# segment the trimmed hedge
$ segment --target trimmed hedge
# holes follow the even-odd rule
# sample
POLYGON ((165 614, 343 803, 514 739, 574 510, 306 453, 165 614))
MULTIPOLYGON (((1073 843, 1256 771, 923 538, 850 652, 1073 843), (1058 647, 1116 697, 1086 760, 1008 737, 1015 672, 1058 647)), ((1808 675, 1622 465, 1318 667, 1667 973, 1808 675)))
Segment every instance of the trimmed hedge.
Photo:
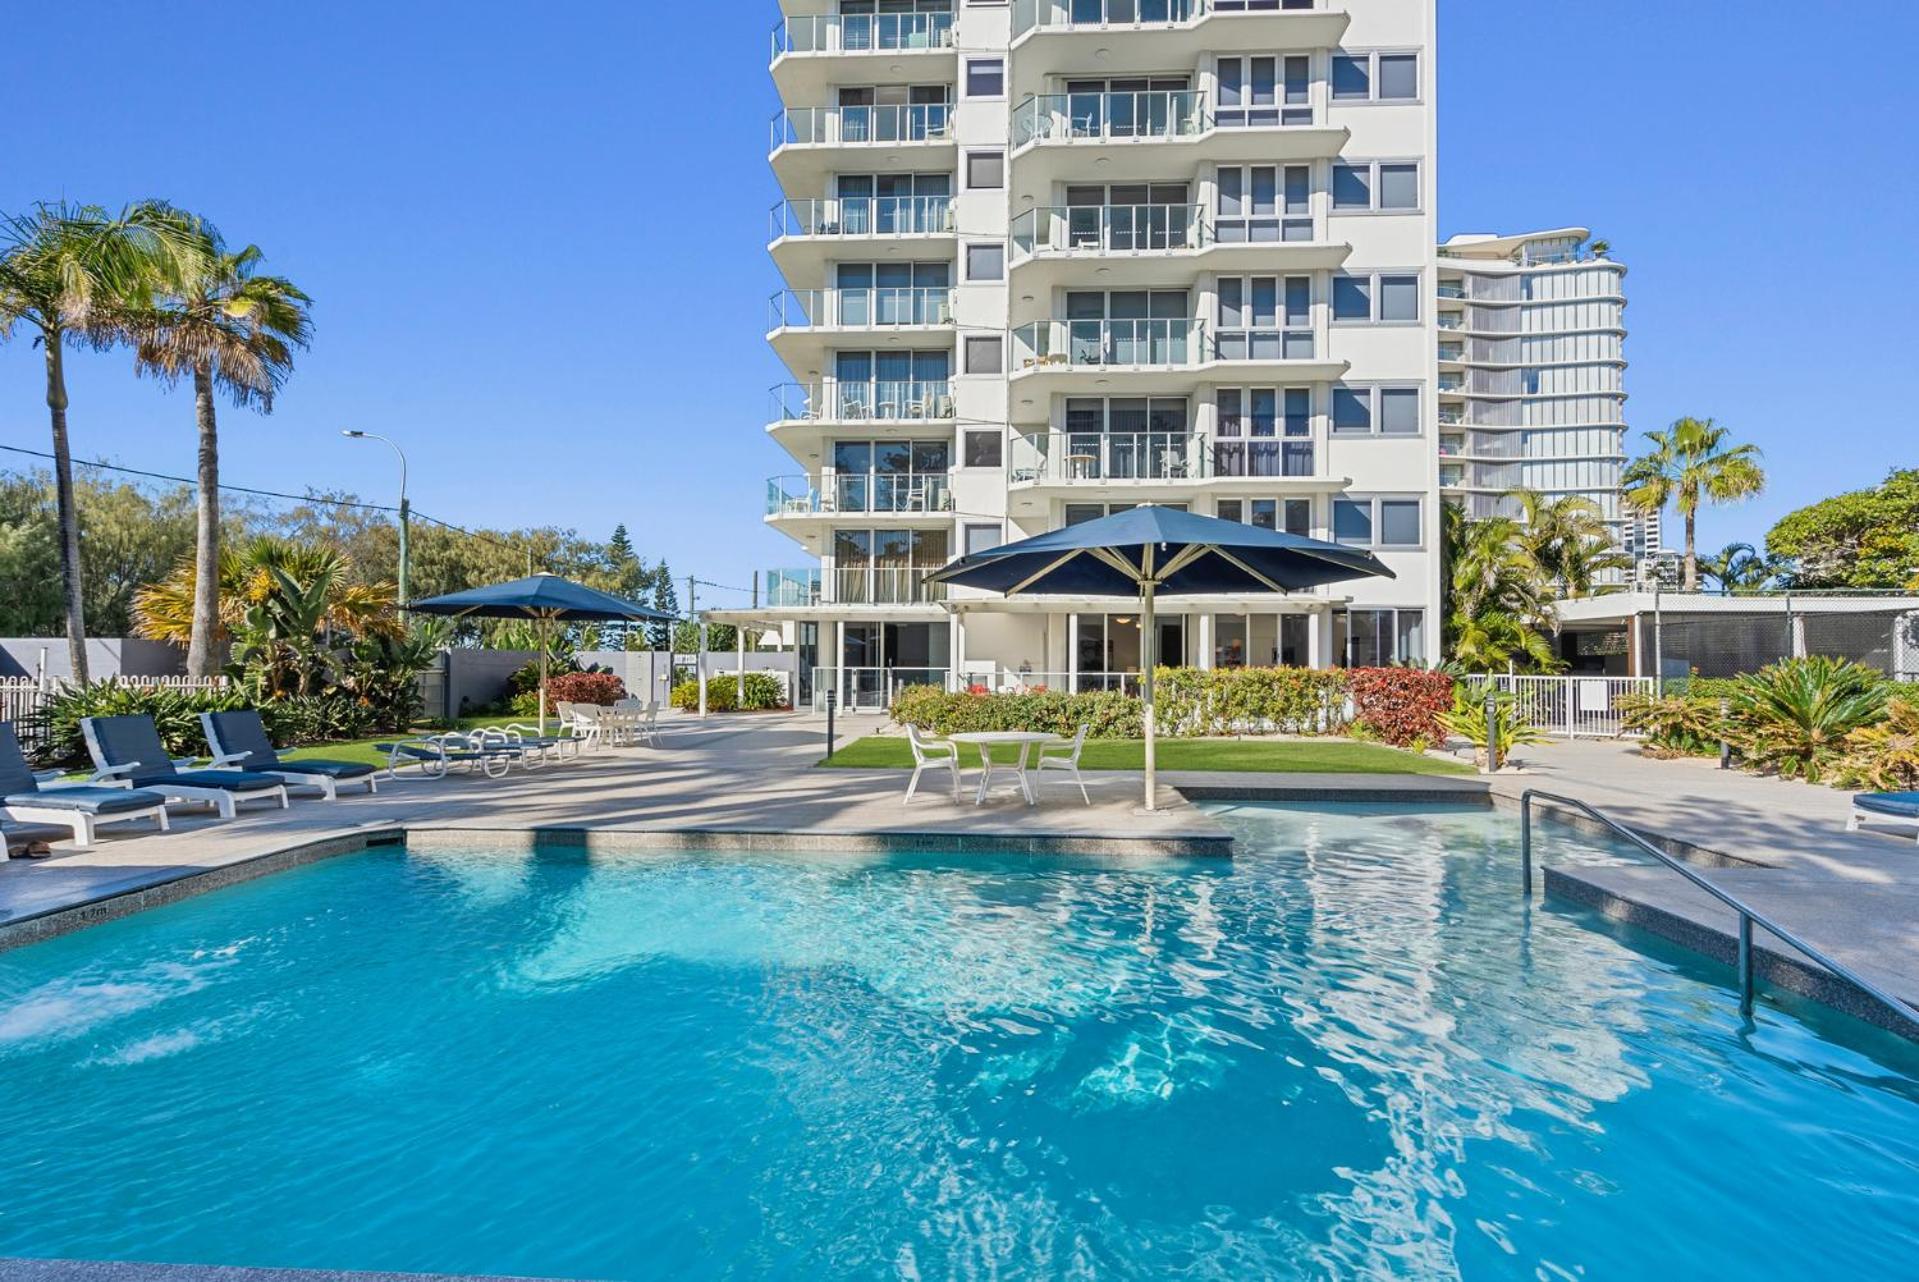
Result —
MULTIPOLYGON (((750 671, 745 674, 745 697, 743 703, 739 698, 739 674, 709 673, 707 681, 707 709, 713 712, 760 711, 782 709, 790 707, 783 682, 772 673, 764 671, 750 671)), ((673 687, 670 696, 671 706, 684 710, 697 710, 699 706, 699 682, 695 679, 680 682, 673 687)))
POLYGON ((1223 669, 1161 668, 1157 673, 1156 718, 1167 733, 1193 737, 1272 733, 1301 734, 1336 733, 1344 728, 1348 674, 1343 670, 1288 667, 1244 667, 1223 669))
POLYGON ((1353 705, 1355 724, 1377 739, 1397 747, 1427 747, 1445 742, 1446 734, 1439 717, 1454 710, 1454 680, 1449 674, 1435 671, 1395 668, 1354 669, 1349 675, 1348 687, 1353 705))
POLYGON ((1011 694, 950 693, 937 686, 911 686, 902 691, 890 709, 893 721, 901 725, 909 724, 936 735, 989 731, 1021 731, 1073 735, 1081 724, 1091 724, 1093 738, 1139 739, 1144 736, 1142 704, 1138 698, 1112 691, 1091 691, 1073 694, 1059 690, 1011 694))

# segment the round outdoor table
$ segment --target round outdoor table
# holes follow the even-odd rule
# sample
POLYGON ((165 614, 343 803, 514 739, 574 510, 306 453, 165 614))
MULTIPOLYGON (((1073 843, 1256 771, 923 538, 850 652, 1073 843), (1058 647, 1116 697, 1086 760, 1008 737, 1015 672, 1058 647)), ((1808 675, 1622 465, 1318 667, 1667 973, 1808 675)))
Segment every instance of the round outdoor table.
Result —
MULTIPOLYGON (((979 748, 982 767, 981 779, 976 795, 976 805, 983 804, 996 763, 991 758, 992 748, 1000 746, 1018 746, 1017 761, 1009 765, 1016 775, 1027 805, 1035 805, 1036 801, 1027 772, 1029 755, 1035 745, 1066 741, 1060 736, 1052 733, 1006 731, 1002 732, 963 732, 947 736, 950 742, 975 745, 979 748)), ((1000 762, 998 767, 1006 770, 1010 763, 1000 762)))

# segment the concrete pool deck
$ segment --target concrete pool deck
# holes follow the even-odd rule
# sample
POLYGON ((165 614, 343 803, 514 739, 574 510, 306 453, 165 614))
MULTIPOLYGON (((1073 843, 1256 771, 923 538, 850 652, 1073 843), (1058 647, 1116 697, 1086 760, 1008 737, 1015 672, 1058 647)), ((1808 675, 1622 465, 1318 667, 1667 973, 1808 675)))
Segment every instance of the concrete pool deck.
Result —
MULTIPOLYGON (((1879 833, 1847 834, 1847 795, 1798 783, 1718 771, 1709 762, 1644 760, 1625 743, 1584 741, 1529 747, 1522 772, 1498 777, 1168 772, 1162 775, 1163 813, 1140 815, 1136 772, 1088 772, 1089 808, 1060 776, 1048 779, 1031 809, 1009 788, 976 807, 968 790, 958 805, 930 774, 913 804, 902 804, 902 770, 813 770, 824 749, 822 720, 796 715, 669 720, 665 749, 610 749, 496 781, 459 775, 437 782, 405 774, 371 798, 353 792, 334 804, 300 799, 289 812, 259 810, 223 824, 198 811, 177 808, 173 833, 109 829, 96 849, 0 865, 0 947, 23 943, 196 892, 411 833, 416 843, 525 841, 529 833, 611 849, 924 850, 1153 856, 1227 854, 1231 834, 1193 802, 1235 800, 1473 802, 1511 808, 1528 786, 1576 796, 1710 870, 1719 883, 1882 987, 1919 1005, 1919 848, 1879 833)), ((1549 842, 1539 849, 1548 892, 1712 955, 1730 955, 1734 915, 1668 870, 1655 867, 1555 869, 1549 842)), ((1844 1007, 1843 995, 1819 991, 1776 962, 1772 978, 1844 1007)), ((856 737, 863 727, 843 721, 843 738, 856 737)))

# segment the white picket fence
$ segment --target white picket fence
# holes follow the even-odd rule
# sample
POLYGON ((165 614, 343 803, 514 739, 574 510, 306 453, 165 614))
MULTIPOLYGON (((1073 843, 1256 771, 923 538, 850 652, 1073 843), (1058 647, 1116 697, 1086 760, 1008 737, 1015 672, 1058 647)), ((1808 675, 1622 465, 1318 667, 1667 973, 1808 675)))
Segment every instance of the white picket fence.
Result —
POLYGON ((1550 735, 1569 738, 1615 738, 1626 734, 1620 700, 1628 694, 1652 694, 1655 688, 1652 678, 1573 675, 1554 676, 1498 675, 1478 679, 1491 680, 1500 691, 1515 695, 1516 707, 1531 725, 1550 735))
MULTIPOLYGON (((0 678, 0 720, 13 723, 23 743, 33 747, 44 732, 42 715, 65 685, 57 680, 43 682, 31 677, 0 678)), ((143 676, 114 676, 103 680, 132 688, 192 691, 225 688, 225 677, 210 678, 143 676)))

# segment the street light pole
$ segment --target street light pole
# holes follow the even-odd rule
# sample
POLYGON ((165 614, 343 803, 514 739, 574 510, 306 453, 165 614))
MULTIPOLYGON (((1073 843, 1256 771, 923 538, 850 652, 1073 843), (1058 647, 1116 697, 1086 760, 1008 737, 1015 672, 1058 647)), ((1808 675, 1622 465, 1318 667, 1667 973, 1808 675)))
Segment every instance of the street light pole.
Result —
POLYGON ((398 515, 399 559, 397 592, 399 605, 404 608, 409 600, 409 536, 410 508, 407 492, 407 461, 403 450, 388 437, 355 429, 343 429, 342 435, 351 439, 378 440, 392 448, 400 461, 400 490, 398 515))

